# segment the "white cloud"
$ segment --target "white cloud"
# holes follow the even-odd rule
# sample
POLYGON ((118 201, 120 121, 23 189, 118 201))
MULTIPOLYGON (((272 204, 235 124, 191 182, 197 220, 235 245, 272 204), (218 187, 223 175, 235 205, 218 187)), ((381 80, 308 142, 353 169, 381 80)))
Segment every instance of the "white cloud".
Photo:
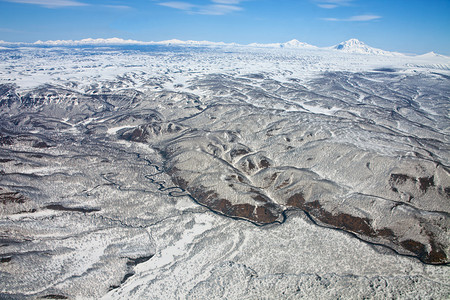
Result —
POLYGON ((27 4, 31 4, 38 5, 49 8, 71 7, 80 6, 88 6, 89 4, 71 0, 6 0, 4 1, 10 2, 27 4))
POLYGON ((329 9, 335 8, 338 6, 334 4, 317 4, 319 7, 329 9))
POLYGON ((378 19, 382 18, 381 16, 373 15, 359 15, 357 16, 353 16, 348 19, 348 21, 369 21, 378 19))
POLYGON ((161 3, 157 3, 160 5, 172 8, 183 10, 190 10, 195 7, 197 6, 195 5, 190 3, 184 2, 163 2, 161 3))
POLYGON ((382 18, 381 16, 373 15, 356 15, 358 16, 353 16, 345 19, 331 18, 323 18, 323 20, 328 21, 338 21, 353 22, 370 21, 382 18))
POLYGON ((341 6, 348 6, 354 0, 315 0, 313 1, 317 4, 316 5, 322 8, 328 9, 332 9, 341 6))
POLYGON ((197 14, 216 15, 222 15, 230 13, 235 11, 239 11, 243 9, 242 8, 238 6, 230 5, 208 5, 203 7, 202 7, 198 10, 197 14))
POLYGON ((122 10, 126 10, 131 9, 131 7, 126 5, 101 5, 104 7, 112 9, 122 10))
POLYGON ((241 0, 212 0, 212 2, 216 3, 229 5, 238 4, 243 1, 241 0))
POLYGON ((187 2, 180 2, 176 1, 170 2, 161 2, 157 4, 176 9, 182 10, 188 13, 194 14, 213 15, 223 15, 234 12, 242 10, 243 8, 234 4, 239 4, 243 0, 212 0, 211 4, 203 5, 198 5, 187 2))

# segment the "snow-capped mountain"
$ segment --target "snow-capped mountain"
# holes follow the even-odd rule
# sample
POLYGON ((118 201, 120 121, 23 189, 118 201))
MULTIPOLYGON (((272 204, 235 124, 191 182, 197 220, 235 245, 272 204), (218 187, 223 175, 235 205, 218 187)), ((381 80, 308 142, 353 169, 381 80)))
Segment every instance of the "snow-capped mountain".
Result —
MULTIPOLYGON (((245 46, 240 44, 234 43, 203 41, 199 41, 189 40, 185 41, 177 39, 173 39, 161 41, 151 41, 147 42, 128 39, 127 40, 119 38, 105 38, 107 39, 99 38, 95 39, 91 38, 79 40, 56 40, 42 41, 40 40, 33 43, 33 45, 58 46, 69 46, 92 45, 166 45, 189 46, 245 46)), ((255 47, 280 48, 318 48, 314 46, 294 39, 284 43, 267 43, 269 44, 253 43, 246 46, 249 46, 255 47)))
POLYGON ((275 48, 302 48, 317 49, 317 47, 303 42, 301 42, 295 39, 292 40, 284 43, 267 43, 269 44, 253 43, 252 43, 247 46, 256 47, 275 48))
POLYGON ((177 39, 166 40, 157 42, 153 41, 146 42, 142 41, 127 39, 127 40, 119 38, 105 38, 107 39, 100 38, 96 39, 90 38, 79 40, 61 40, 37 41, 32 44, 34 45, 57 46, 69 46, 92 45, 177 45, 200 46, 216 46, 239 45, 234 43, 215 42, 205 41, 195 41, 191 40, 185 41, 177 39))
POLYGON ((318 48, 315 46, 311 45, 307 43, 301 42, 295 39, 292 40, 282 44, 284 47, 289 48, 318 48))
POLYGON ((416 56, 422 58, 432 58, 449 59, 450 57, 448 56, 442 55, 434 52, 432 51, 421 55, 416 56))
POLYGON ((352 39, 342 42, 337 45, 331 47, 330 49, 333 49, 350 53, 370 54, 375 55, 390 55, 388 56, 397 55, 401 55, 400 53, 387 51, 371 47, 362 42, 357 39, 352 39))
POLYGON ((189 40, 185 41, 177 39, 170 39, 172 40, 168 40, 156 42, 148 42, 148 44, 165 45, 177 45, 198 46, 239 46, 239 44, 235 43, 216 42, 206 41, 199 41, 189 40))
POLYGON ((90 38, 79 40, 53 40, 43 41, 39 40, 33 43, 35 45, 56 46, 60 46, 83 45, 112 45, 133 44, 146 44, 146 42, 139 41, 130 39, 126 40, 119 38, 105 38, 107 39, 101 38, 96 39, 90 38))
MULTIPOLYGON (((94 45, 103 46, 112 45, 155 45, 196 47, 194 46, 219 47, 223 46, 230 47, 246 47, 267 48, 290 49, 328 50, 336 50, 347 53, 392 56, 403 56, 404 54, 397 52, 392 52, 372 47, 357 39, 350 39, 330 47, 318 47, 295 39, 282 43, 256 43, 244 44, 220 42, 185 40, 173 39, 161 41, 143 41, 128 39, 116 38, 89 38, 78 40, 53 40, 43 41, 39 40, 33 43, 17 42, 9 42, 0 40, 1 47, 33 46, 77 46, 94 45)), ((432 52, 418 56, 420 57, 429 58, 447 58, 447 56, 437 54, 432 52)), ((1 48, 3 51, 8 49, 1 48)))

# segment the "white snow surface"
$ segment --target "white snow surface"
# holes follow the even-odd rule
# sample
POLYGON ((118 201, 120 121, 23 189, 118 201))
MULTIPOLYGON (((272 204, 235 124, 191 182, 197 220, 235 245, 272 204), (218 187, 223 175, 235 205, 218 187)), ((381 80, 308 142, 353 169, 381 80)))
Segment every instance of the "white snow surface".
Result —
MULTIPOLYGON (((133 88, 144 88, 146 81, 153 78, 170 76, 169 84, 173 82, 185 82, 201 73, 225 73, 231 75, 242 74, 263 71, 271 75, 275 79, 286 80, 291 77, 307 79, 323 72, 339 70, 340 71, 358 72, 382 68, 393 68, 406 73, 439 71, 446 72, 450 71, 450 58, 439 55, 405 56, 379 55, 379 52, 360 50, 359 45, 355 51, 339 51, 331 49, 285 47, 281 48, 228 45, 206 51, 200 55, 190 55, 189 59, 178 56, 175 52, 161 50, 161 56, 149 55, 143 55, 138 51, 130 50, 122 53, 109 48, 75 49, 54 47, 47 49, 28 47, 22 47, 15 50, 22 57, 12 64, 7 60, 0 61, 0 79, 2 83, 16 83, 20 89, 26 89, 49 83, 57 84, 72 81, 79 82, 83 84, 100 79, 105 80, 112 80, 123 74, 133 74, 133 88), (70 60, 65 59, 64 54, 70 54, 70 60), (217 56, 215 51, 224 54, 217 56)), ((165 45, 178 44, 178 40, 169 41, 165 45)))
MULTIPOLYGON (((425 162, 413 170, 436 172, 429 160, 436 157, 448 165, 448 126, 445 114, 449 102, 426 97, 437 96, 425 88, 407 86, 405 93, 414 101, 414 111, 408 103, 391 108, 396 93, 387 93, 366 83, 390 83, 389 74, 395 74, 397 80, 406 80, 411 76, 440 83, 450 76, 450 58, 432 53, 419 56, 400 55, 372 48, 354 39, 330 48, 319 48, 294 40, 286 43, 238 45, 221 43, 171 40, 160 42, 143 42, 113 38, 37 42, 33 45, 16 45, 8 51, 0 51, 0 84, 17 86, 17 92, 39 107, 29 116, 3 110, 2 117, 11 119, 7 134, 19 133, 16 143, 2 145, 1 189, 18 191, 31 201, 0 207, 0 235, 6 246, 0 247, 1 265, 0 296, 30 299, 51 295, 60 295, 76 299, 443 299, 450 297, 450 274, 448 266, 427 265, 412 257, 398 255, 385 247, 369 244, 346 232, 318 226, 301 212, 288 212, 286 223, 261 226, 216 214, 192 201, 162 170, 166 162, 151 145, 163 138, 155 133, 147 144, 118 140, 119 131, 145 124, 150 124, 159 118, 188 125, 199 120, 212 125, 192 144, 199 150, 203 143, 225 139, 228 130, 221 130, 217 136, 206 131, 226 125, 228 119, 244 120, 248 116, 229 113, 235 105, 246 106, 250 114, 262 116, 246 124, 242 131, 251 130, 255 135, 242 136, 240 142, 255 145, 255 155, 270 155, 257 149, 273 149, 281 166, 295 155, 316 173, 345 187, 376 170, 355 163, 361 156, 373 163, 371 167, 395 168, 385 164, 406 162, 410 157, 422 155, 425 162), (321 81, 322 75, 331 73, 351 77, 356 73, 365 86, 351 86, 361 94, 355 94, 340 85, 334 90, 321 81), (321 148, 327 155, 314 161, 308 160, 314 151, 307 148, 331 137, 338 133, 343 145, 358 145, 358 152, 325 145, 321 148), (266 141, 254 138, 272 117, 275 135, 266 141), (306 99, 301 92, 308 92, 314 84, 330 93, 330 102, 318 93, 306 99), (414 138, 439 143, 432 158, 414 138), (116 96, 110 108, 91 100, 102 94, 116 96), (57 141, 48 148, 32 148, 33 141, 45 138, 57 141), (320 160, 344 160, 351 157, 339 170, 320 160), (289 152, 284 148, 287 138, 301 146, 289 152), (384 117, 386 106, 402 118, 384 117), (358 121, 366 118, 375 120, 362 130, 358 121), (328 133, 330 119, 335 117, 336 132, 328 133), (123 106, 134 112, 129 119, 121 110, 123 106), (348 178, 338 176, 350 168, 354 174, 348 178), (298 84, 300 92, 291 94, 288 88, 298 84), (401 133, 405 141, 392 139, 393 133, 401 133), (217 89, 211 82, 212 77, 222 85, 217 89), (135 45, 139 48, 120 49, 124 45, 135 45), (261 94, 252 94, 252 88, 260 88, 261 94), (371 138, 381 136, 376 145, 371 138), (85 117, 83 108, 92 114, 85 117), (22 127, 30 131, 21 135, 22 127), (157 45, 168 48, 146 48, 157 45), (134 99, 141 101, 136 109, 134 99), (218 113, 209 115, 217 107, 218 113)), ((354 184, 355 193, 378 187, 354 184)), ((365 210, 375 206, 375 200, 356 212, 364 216, 365 210)), ((194 133, 175 142, 196 138, 194 133)), ((240 122, 229 125, 238 132, 240 122)), ((347 205, 344 198, 336 208, 347 205)), ((443 171, 439 180, 448 181, 443 171)))

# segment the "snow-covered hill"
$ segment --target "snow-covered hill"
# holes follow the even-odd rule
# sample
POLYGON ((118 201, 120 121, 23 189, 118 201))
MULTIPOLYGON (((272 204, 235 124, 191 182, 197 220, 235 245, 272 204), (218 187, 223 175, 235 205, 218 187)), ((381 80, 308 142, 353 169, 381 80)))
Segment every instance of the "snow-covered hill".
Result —
POLYGON ((422 58, 433 58, 446 59, 450 59, 450 57, 448 56, 443 55, 435 53, 435 52, 432 51, 421 55, 416 56, 422 58))
POLYGON ((391 52, 371 47, 362 42, 357 39, 351 39, 346 41, 345 41, 331 47, 331 49, 352 53, 368 54, 375 55, 386 55, 390 56, 395 55, 402 55, 402 54, 395 52, 391 52))

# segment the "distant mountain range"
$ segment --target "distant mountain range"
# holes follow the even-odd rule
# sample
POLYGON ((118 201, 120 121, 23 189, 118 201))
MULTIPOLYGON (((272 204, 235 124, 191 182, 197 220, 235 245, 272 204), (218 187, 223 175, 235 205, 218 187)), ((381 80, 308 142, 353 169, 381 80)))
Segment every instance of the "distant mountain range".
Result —
POLYGON ((293 39, 293 40, 283 43, 272 43, 266 44, 256 43, 252 43, 246 46, 257 47, 261 47, 288 48, 297 48, 314 49, 318 49, 318 47, 293 39))
MULTIPOLYGON (((246 47, 269 48, 305 49, 332 50, 340 51, 350 53, 389 56, 394 56, 405 55, 398 52, 392 52, 370 47, 363 42, 356 39, 351 39, 330 47, 324 47, 322 48, 305 43, 294 39, 284 43, 270 43, 266 44, 258 43, 253 43, 246 45, 235 43, 214 42, 206 41, 196 41, 190 40, 184 41, 176 39, 154 42, 155 41, 146 42, 128 39, 127 40, 119 38, 100 38, 96 39, 88 38, 87 39, 77 40, 57 40, 41 41, 39 40, 33 43, 17 43, 7 42, 0 40, 0 45, 5 46, 34 46, 70 46, 93 45, 167 45, 190 46, 235 46, 246 47)), ((425 57, 445 57, 445 56, 432 52, 421 55, 425 57)), ((8 48, 0 46, 0 50, 8 48)))

